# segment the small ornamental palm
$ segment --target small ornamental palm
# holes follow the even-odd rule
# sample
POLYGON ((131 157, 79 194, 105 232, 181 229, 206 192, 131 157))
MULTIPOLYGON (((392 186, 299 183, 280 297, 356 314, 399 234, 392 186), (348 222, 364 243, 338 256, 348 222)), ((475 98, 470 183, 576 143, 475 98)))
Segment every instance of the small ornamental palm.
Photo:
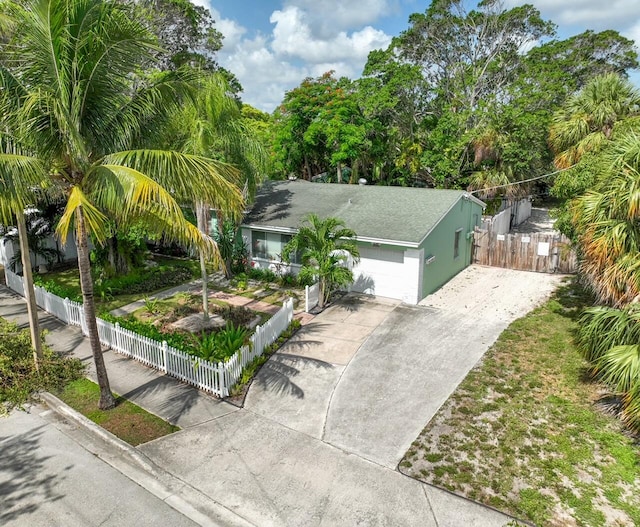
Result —
MULTIPOLYGON (((178 202, 194 202, 196 197, 210 203, 220 203, 230 210, 243 210, 242 195, 231 182, 238 173, 227 165, 206 158, 150 148, 135 150, 136 145, 157 135, 154 130, 191 95, 191 75, 181 72, 140 74, 153 69, 157 46, 155 38, 124 3, 106 0, 27 0, 8 4, 8 13, 14 24, 0 55, 0 103, 5 125, 17 139, 49 172, 51 183, 60 188, 66 196, 66 208, 56 231, 64 241, 70 229, 75 231, 81 284, 88 332, 101 391, 99 406, 104 409, 114 406, 98 336, 88 248, 89 236, 97 245, 105 242, 111 224, 125 225, 135 220, 142 220, 151 232, 160 232, 166 237, 196 246, 212 255, 216 253, 215 243, 184 219, 178 202)), ((26 171, 24 162, 5 155, 0 157, 1 171, 26 171)))
POLYGON ((320 288, 319 307, 322 309, 333 291, 338 287, 347 285, 353 282, 353 274, 348 265, 350 259, 356 264, 359 260, 359 253, 356 241, 356 232, 346 227, 344 222, 336 218, 320 219, 316 214, 309 214, 304 223, 283 250, 283 256, 286 260, 290 260, 292 254, 298 252, 301 257, 302 266, 299 277, 303 280, 317 280, 320 288))

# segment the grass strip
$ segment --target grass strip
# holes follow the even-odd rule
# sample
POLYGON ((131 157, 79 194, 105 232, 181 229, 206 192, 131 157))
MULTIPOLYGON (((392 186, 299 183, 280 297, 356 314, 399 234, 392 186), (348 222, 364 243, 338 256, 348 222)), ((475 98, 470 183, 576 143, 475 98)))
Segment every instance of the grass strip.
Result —
POLYGON ((113 434, 131 445, 136 446, 180 430, 178 426, 172 425, 125 399, 116 395, 116 407, 106 411, 98 409, 99 391, 98 385, 87 379, 83 378, 70 383, 61 391, 56 394, 59 398, 71 407, 113 434))
POLYGON ((547 303, 510 325, 481 361, 469 374, 409 449, 399 467, 403 473, 481 502, 540 525, 576 525, 585 526, 640 525, 640 452, 637 441, 624 430, 614 414, 615 402, 602 386, 589 380, 584 362, 575 350, 574 339, 578 315, 585 306, 590 305, 590 298, 573 283, 560 288, 547 303))

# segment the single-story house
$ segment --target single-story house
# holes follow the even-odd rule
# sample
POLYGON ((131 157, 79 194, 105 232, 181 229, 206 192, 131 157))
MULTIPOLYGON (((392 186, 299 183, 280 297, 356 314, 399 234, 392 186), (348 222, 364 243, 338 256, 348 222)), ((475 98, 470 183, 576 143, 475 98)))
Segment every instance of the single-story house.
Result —
MULTIPOLYGON (((410 304, 416 304, 426 296, 439 288, 471 262, 474 227, 480 225, 484 203, 465 191, 359 185, 312 183, 296 180, 292 181, 266 182, 257 193, 255 204, 243 221, 242 234, 254 266, 282 270, 279 260, 284 246, 310 213, 316 213, 320 218, 333 217, 343 220, 348 228, 356 232, 360 258, 359 263, 353 267, 355 281, 350 290, 401 300, 410 304)), ((294 260, 289 269, 295 273, 300 266, 294 260)))

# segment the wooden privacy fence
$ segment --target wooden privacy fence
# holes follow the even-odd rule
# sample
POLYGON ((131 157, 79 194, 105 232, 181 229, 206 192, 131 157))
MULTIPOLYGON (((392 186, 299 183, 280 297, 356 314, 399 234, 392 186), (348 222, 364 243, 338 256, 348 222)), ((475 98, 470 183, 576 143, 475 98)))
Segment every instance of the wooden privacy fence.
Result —
POLYGON ((571 247, 570 241, 566 236, 559 234, 538 233, 500 234, 476 228, 474 235, 473 263, 520 270, 550 273, 575 273, 577 266, 575 252, 571 247))
MULTIPOLYGON (((194 357, 163 342, 156 341, 121 327, 118 323, 114 324, 98 318, 97 323, 100 342, 114 351, 210 393, 222 397, 229 396, 230 390, 240 377, 243 369, 257 357, 287 329, 293 318, 293 299, 289 298, 280 310, 262 326, 258 325, 250 339, 251 345, 243 347, 226 361, 214 363, 194 357)), ((35 285, 35 295, 37 305, 69 325, 80 326, 84 335, 88 335, 82 304, 68 299, 63 299, 35 285)), ((6 268, 6 278, 7 286, 24 297, 23 278, 6 268)))

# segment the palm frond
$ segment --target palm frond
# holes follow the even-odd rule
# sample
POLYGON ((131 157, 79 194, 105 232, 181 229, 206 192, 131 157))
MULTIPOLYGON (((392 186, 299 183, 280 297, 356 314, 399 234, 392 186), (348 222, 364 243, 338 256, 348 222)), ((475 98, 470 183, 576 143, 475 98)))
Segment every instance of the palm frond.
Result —
POLYGON ((244 204, 241 192, 233 182, 238 180, 239 174, 235 168, 227 164, 199 156, 170 151, 148 150, 133 150, 111 154, 105 157, 101 164, 128 167, 145 174, 165 188, 179 201, 185 203, 191 203, 200 200, 233 216, 237 216, 243 210, 244 204))
POLYGON ((83 192, 80 187, 76 186, 71 189, 64 212, 56 228, 56 232, 61 240, 67 240, 69 231, 74 225, 76 211, 81 207, 83 212, 87 231, 98 243, 102 244, 110 234, 108 219, 100 210, 93 205, 88 197, 83 192))

